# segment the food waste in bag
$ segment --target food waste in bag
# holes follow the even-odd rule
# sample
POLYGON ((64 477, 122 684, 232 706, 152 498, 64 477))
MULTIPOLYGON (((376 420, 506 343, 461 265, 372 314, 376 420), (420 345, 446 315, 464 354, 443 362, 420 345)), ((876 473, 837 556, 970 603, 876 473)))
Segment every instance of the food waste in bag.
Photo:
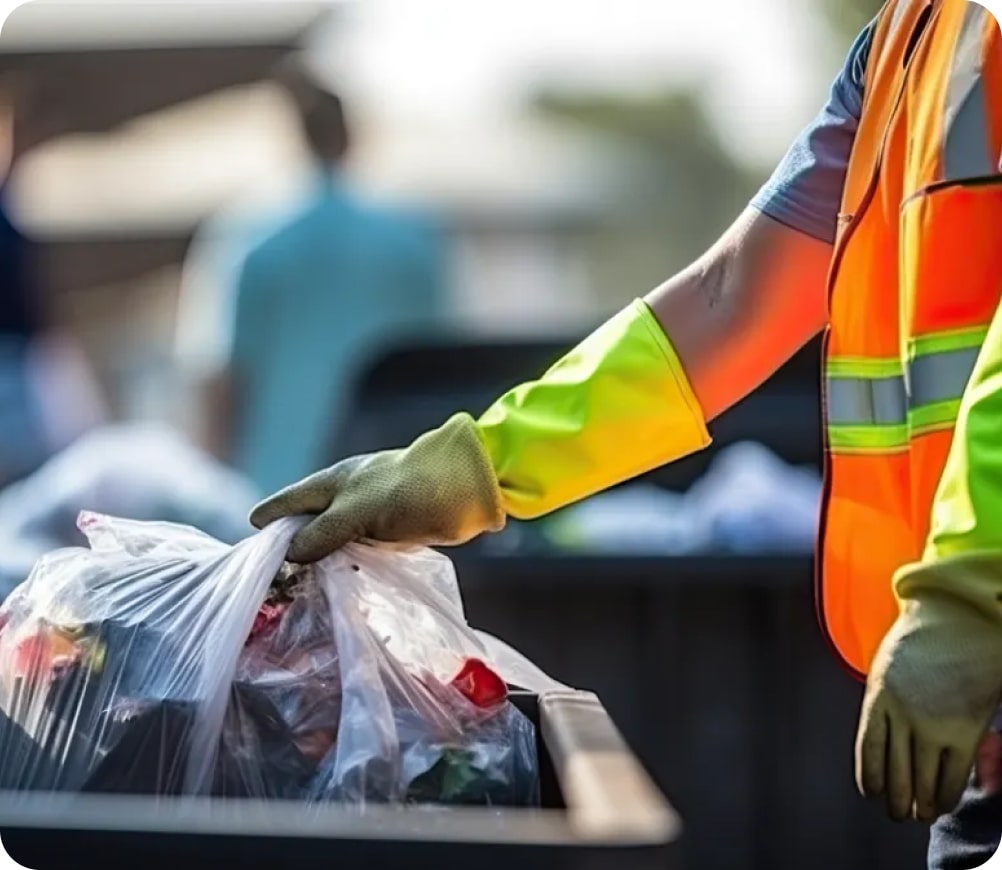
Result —
POLYGON ((0 609, 0 789, 246 797, 319 801, 532 806, 540 801, 535 726, 509 699, 510 684, 536 693, 564 688, 494 637, 473 630, 466 622, 452 563, 438 552, 352 545, 311 566, 285 564, 283 556, 302 520, 282 520, 232 547, 188 527, 82 513, 79 523, 90 547, 60 549, 44 557, 0 609))

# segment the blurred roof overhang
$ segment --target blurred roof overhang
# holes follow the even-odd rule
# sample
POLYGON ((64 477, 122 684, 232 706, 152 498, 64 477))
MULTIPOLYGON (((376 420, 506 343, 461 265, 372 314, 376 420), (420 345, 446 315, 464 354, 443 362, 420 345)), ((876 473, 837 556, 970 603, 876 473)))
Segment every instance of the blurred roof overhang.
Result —
MULTIPOLYGON (((321 35, 319 51, 335 51, 329 40, 349 2, 289 0, 36 0, 12 12, 0 35, 0 82, 7 72, 20 85, 17 116, 20 160, 8 188, 15 217, 44 251, 48 279, 55 292, 122 283, 154 270, 180 264, 196 226, 240 195, 282 196, 301 171, 298 138, 274 89, 258 87, 277 60, 321 35)), ((595 227, 603 210, 601 159, 579 140, 510 117, 457 129, 376 129, 365 146, 358 181, 369 193, 431 206, 454 228, 469 233, 575 235, 595 227)))
POLYGON ((302 0, 275 0, 200 2, 182 0, 70 2, 66 0, 36 0, 16 8, 4 23, 0 39, 0 75, 13 85, 17 100, 17 149, 20 154, 46 141, 71 133, 103 133, 138 117, 226 88, 262 79, 280 56, 299 46, 307 35, 335 12, 340 3, 302 0))
MULTIPOLYGON (((36 239, 36 245, 44 257, 45 277, 50 290, 60 295, 132 281, 157 270, 178 267, 183 262, 195 230, 186 220, 139 221, 128 226, 109 226, 89 231, 54 231, 36 239)), ((588 208, 567 206, 515 206, 507 208, 455 205, 443 210, 440 216, 444 230, 459 234, 483 234, 498 238, 509 233, 520 238, 537 237, 553 241, 562 237, 572 239, 594 231, 601 225, 602 217, 588 208)))
MULTIPOLYGON (((44 250, 48 282, 56 293, 122 283, 158 268, 179 265, 195 230, 205 219, 223 213, 226 219, 281 209, 299 188, 304 175, 294 129, 287 129, 281 103, 270 89, 240 89, 203 98, 92 141, 72 136, 43 147, 27 157, 11 181, 10 201, 17 222, 44 250)), ((608 183, 600 156, 575 139, 513 121, 508 124, 471 129, 398 131, 392 128, 376 131, 350 176, 355 186, 373 199, 431 209, 457 235, 576 237, 594 230, 603 220, 608 183)))

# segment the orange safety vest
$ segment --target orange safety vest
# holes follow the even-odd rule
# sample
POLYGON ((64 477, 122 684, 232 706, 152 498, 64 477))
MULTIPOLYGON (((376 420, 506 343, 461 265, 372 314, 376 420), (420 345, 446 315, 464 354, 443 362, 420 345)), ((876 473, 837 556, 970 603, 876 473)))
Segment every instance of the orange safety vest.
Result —
POLYGON ((818 556, 817 597, 822 625, 839 658, 861 678, 898 611, 890 582, 897 568, 922 557, 934 498, 950 445, 960 401, 1002 293, 1002 37, 999 24, 983 6, 966 0, 890 0, 877 19, 866 72, 862 116, 850 159, 829 280, 829 326, 826 333, 823 406, 826 419, 825 482, 818 556))

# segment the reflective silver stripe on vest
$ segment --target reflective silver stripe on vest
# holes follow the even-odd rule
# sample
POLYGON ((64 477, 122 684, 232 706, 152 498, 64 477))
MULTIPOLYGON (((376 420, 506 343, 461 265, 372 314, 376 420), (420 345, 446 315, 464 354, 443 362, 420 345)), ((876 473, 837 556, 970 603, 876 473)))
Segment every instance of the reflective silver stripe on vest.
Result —
POLYGON ((916 407, 958 399, 962 397, 977 361, 980 348, 967 348, 957 350, 935 353, 918 357, 910 364, 910 406, 916 407))
POLYGON ((906 397, 903 376, 892 376, 874 379, 830 377, 827 381, 826 392, 828 423, 832 425, 889 425, 906 423, 907 419, 906 397))
POLYGON ((903 376, 887 376, 878 378, 840 377, 829 376, 826 380, 826 398, 829 425, 858 426, 882 426, 905 424, 908 418, 908 410, 961 399, 965 391, 978 357, 980 348, 965 348, 957 350, 929 353, 918 357, 910 364, 908 390, 903 376))
POLYGON ((988 175, 996 171, 997 163, 990 151, 990 139, 988 127, 988 110, 981 71, 986 17, 991 14, 977 2, 968 2, 961 32, 956 45, 946 96, 943 121, 944 139, 943 163, 944 181, 988 175))

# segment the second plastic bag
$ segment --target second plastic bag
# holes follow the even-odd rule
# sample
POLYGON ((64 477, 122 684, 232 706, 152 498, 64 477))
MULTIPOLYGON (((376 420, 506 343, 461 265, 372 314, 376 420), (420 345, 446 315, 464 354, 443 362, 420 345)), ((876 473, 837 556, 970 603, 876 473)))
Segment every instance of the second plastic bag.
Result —
POLYGON ((301 521, 282 521, 232 548, 184 526, 118 520, 91 514, 80 519, 91 548, 62 550, 45 557, 0 610, 0 788, 222 795, 318 800, 528 805, 539 800, 534 727, 507 699, 507 683, 537 692, 562 688, 498 640, 476 633, 466 624, 451 562, 431 550, 399 552, 354 545, 311 567, 283 566, 282 556, 301 521))

